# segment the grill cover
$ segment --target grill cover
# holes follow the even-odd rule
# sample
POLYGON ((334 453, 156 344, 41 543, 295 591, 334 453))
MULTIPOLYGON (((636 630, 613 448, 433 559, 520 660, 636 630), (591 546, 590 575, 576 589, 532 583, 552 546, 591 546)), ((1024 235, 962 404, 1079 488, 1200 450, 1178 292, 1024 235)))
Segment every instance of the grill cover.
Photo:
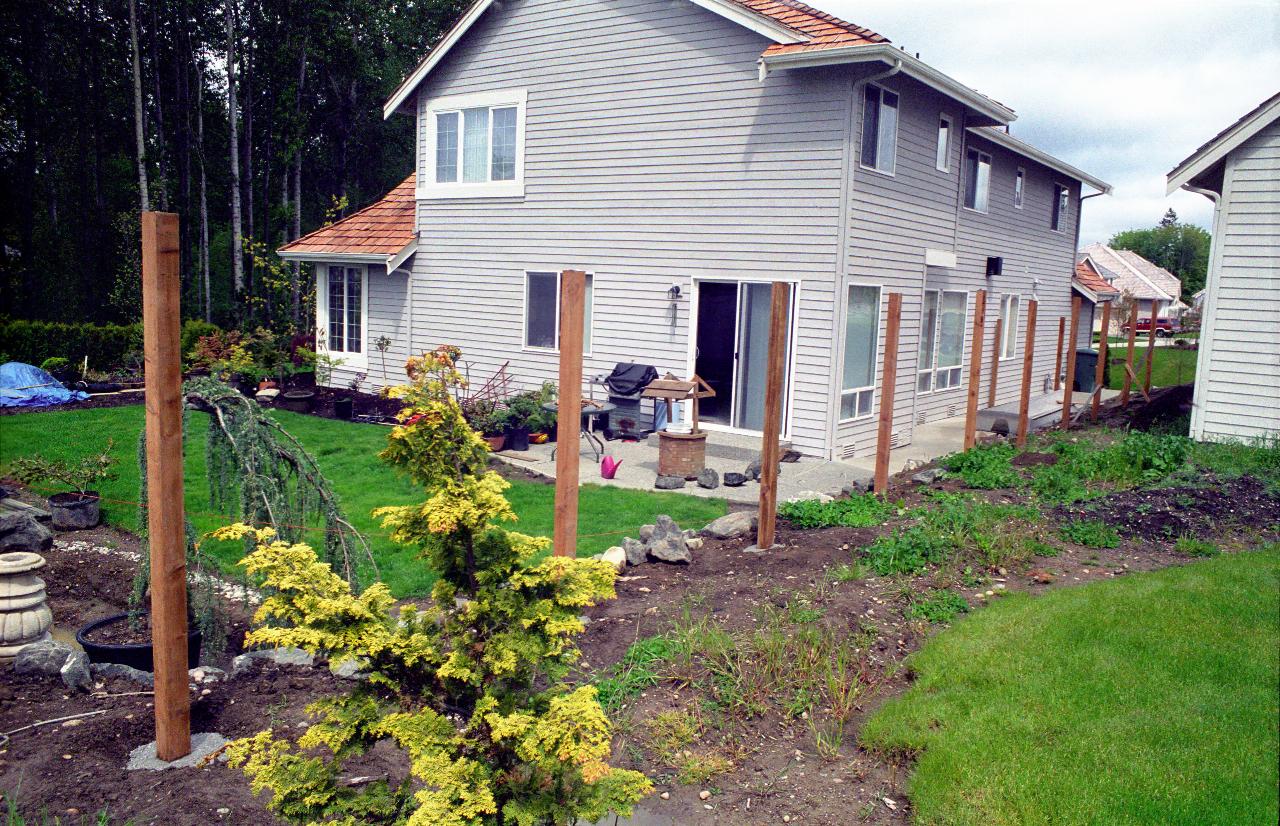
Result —
POLYGON ((611 395, 626 397, 637 397, 647 385, 659 377, 656 368, 650 365, 644 365, 632 363, 618 363, 604 383, 611 395))

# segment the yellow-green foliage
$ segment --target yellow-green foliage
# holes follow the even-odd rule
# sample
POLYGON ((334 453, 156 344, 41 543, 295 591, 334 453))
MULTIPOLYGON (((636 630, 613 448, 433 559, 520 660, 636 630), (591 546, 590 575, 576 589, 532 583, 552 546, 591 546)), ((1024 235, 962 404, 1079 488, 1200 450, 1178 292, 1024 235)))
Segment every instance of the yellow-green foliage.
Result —
POLYGON ((406 365, 412 384, 394 391, 408 404, 381 457, 427 489, 424 503, 379 511, 398 541, 417 546, 440 573, 429 607, 396 609, 387 588, 377 583, 358 595, 305 545, 279 541, 271 531, 237 525, 220 531, 221 538, 252 538, 258 547, 241 563, 262 582, 267 594, 246 642, 253 645, 292 646, 328 657, 333 664, 353 662, 370 677, 346 695, 316 702, 307 709, 315 721, 296 744, 266 731, 231 745, 231 764, 245 768, 255 792, 271 790, 273 812, 292 823, 411 824, 426 826, 546 826, 596 820, 611 810, 624 814, 652 788, 643 774, 609 767, 611 731, 593 687, 570 688, 560 682, 579 653, 574 642, 583 608, 613 596, 614 569, 604 562, 553 557, 532 562, 546 542, 498 526, 515 518, 503 494, 507 483, 487 468, 487 445, 465 422, 452 392, 463 383, 454 366, 458 351, 444 347, 406 365), (409 777, 394 789, 384 782, 352 788, 339 782, 343 764, 387 740, 404 751, 409 777))

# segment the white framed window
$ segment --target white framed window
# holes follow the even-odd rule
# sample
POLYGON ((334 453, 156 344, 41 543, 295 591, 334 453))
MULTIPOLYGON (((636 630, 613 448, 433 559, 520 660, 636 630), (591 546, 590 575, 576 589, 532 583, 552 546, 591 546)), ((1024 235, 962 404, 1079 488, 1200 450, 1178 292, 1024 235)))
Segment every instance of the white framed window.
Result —
POLYGON ((926 393, 959 387, 962 377, 965 322, 968 304, 968 293, 961 291, 925 290, 922 312, 917 390, 926 393))
POLYGON ((896 144, 898 125, 899 97, 897 93, 869 84, 865 87, 861 153, 861 166, 890 175, 896 174, 896 144))
POLYGON ((949 171, 951 137, 953 131, 951 119, 947 115, 942 115, 939 122, 935 164, 937 170, 944 172, 949 171))
POLYGON ((1051 223, 1051 230, 1059 232, 1064 231, 1066 224, 1069 206, 1069 188, 1061 184, 1055 184, 1051 223))
POLYGON ((1018 167, 1015 175, 1013 205, 1016 209, 1022 209, 1024 204, 1025 190, 1025 182, 1026 174, 1024 168, 1018 167))
MULTIPOLYGON (((561 288, 559 271, 531 271, 525 271, 523 340, 524 348, 533 350, 558 351, 560 330, 560 300, 561 288)), ((593 304, 593 275, 587 272, 584 305, 584 331, 583 352, 589 356, 592 349, 593 304)))
POLYGON ((1001 360, 1015 357, 1018 339, 1018 322, 1020 307, 1020 296, 1015 294, 1006 294, 1001 297, 1000 314, 1002 339, 1000 348, 1001 360))
POLYGON ((322 334, 317 336, 317 350, 328 353, 336 359, 340 359, 345 366, 362 367, 367 364, 365 340, 365 320, 367 316, 367 269, 362 265, 331 265, 317 265, 317 330, 322 334))
POLYGON ((968 147, 965 156, 965 171, 964 206, 968 209, 984 213, 988 211, 991 170, 992 161, 991 156, 972 147, 968 147))
POLYGON ((513 197, 524 195, 524 129, 527 94, 523 89, 502 92, 480 93, 436 98, 425 102, 421 116, 425 138, 425 168, 419 183, 418 198, 513 197))
POLYGON ((846 318, 840 403, 840 421, 846 421, 869 416, 873 413, 875 391, 874 387, 878 347, 881 309, 881 290, 879 286, 852 284, 847 289, 846 318))

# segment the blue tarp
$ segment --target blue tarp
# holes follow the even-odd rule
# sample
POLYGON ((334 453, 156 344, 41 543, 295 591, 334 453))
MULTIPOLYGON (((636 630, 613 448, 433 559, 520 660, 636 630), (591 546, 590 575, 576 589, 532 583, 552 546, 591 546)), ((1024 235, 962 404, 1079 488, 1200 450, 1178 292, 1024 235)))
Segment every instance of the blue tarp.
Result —
POLYGON ((83 400, 89 397, 87 393, 68 390, 49 373, 35 366, 18 362, 8 362, 0 366, 0 407, 42 407, 83 400))

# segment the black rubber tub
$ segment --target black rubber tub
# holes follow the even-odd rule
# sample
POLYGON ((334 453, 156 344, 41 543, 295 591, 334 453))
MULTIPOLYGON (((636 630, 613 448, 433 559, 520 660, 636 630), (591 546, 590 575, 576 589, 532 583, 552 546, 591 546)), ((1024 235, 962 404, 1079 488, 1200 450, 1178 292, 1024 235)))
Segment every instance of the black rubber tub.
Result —
MULTIPOLYGON (((100 664, 115 663, 126 665, 142 671, 150 672, 154 671, 153 649, 151 644, 112 644, 98 643, 86 638, 95 630, 114 623, 128 621, 130 614, 122 613, 91 622, 76 632, 76 640, 83 649, 91 662, 100 664)), ((199 657, 202 643, 202 635, 198 629, 191 629, 188 634, 188 668, 195 668, 199 663, 199 657)))

